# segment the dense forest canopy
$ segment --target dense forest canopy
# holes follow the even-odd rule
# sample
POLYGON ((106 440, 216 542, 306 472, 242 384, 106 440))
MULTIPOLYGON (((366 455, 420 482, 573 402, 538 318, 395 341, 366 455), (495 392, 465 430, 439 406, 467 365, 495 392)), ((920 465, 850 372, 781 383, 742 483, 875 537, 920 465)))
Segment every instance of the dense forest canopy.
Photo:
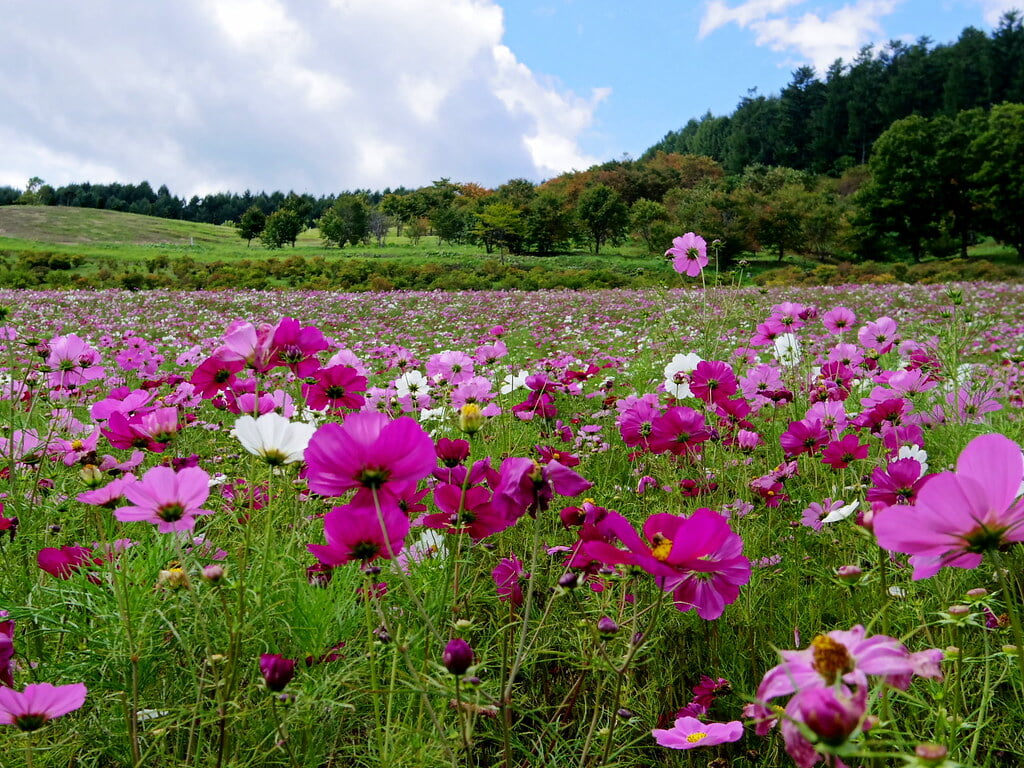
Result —
POLYGON ((564 174, 539 185, 516 178, 493 190, 444 178, 420 189, 352 190, 320 197, 292 192, 223 192, 185 200, 149 184, 71 184, 55 188, 34 177, 23 190, 0 186, 0 203, 98 208, 215 224, 235 222, 241 238, 275 248, 293 244, 303 228, 318 226, 326 246, 384 241, 392 227, 416 240, 428 233, 448 242, 475 242, 488 250, 550 254, 581 243, 596 252, 631 235, 655 252, 666 248, 675 234, 693 229, 721 242, 725 260, 745 251, 771 250, 780 260, 792 250, 819 256, 920 258, 960 253, 981 236, 992 236, 1024 252, 1024 84, 1024 23, 1018 11, 1006 13, 991 34, 969 26, 954 43, 935 45, 928 39, 866 47, 849 63, 837 59, 821 77, 810 67, 800 67, 778 95, 764 96, 751 89, 730 116, 705 115, 668 134, 636 160, 627 158, 564 174))

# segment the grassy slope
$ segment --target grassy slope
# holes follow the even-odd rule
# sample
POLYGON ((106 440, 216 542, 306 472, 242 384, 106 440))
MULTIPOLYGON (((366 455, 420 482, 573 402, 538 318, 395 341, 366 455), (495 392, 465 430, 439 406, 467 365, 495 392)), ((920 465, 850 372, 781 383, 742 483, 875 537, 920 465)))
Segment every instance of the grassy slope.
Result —
MULTIPOLYGON (((413 245, 407 238, 390 236, 385 247, 325 248, 316 229, 301 233, 295 248, 268 250, 256 240, 248 247, 232 226, 195 223, 105 210, 62 207, 0 206, 0 253, 44 252, 86 257, 82 271, 88 273, 104 263, 108 268, 140 264, 157 256, 187 256, 201 262, 287 258, 293 255, 391 260, 412 266, 431 263, 474 267, 486 261, 500 260, 528 269, 537 266, 552 270, 605 269, 627 274, 669 272, 663 256, 647 254, 641 245, 631 242, 619 247, 608 247, 597 257, 584 250, 550 257, 486 255, 478 246, 441 244, 432 235, 413 245)), ((822 262, 788 254, 783 265, 777 265, 773 254, 746 255, 750 265, 743 271, 746 278, 784 266, 812 269, 822 262)), ((971 249, 971 256, 1011 265, 1018 262, 1011 249, 987 243, 971 249)))

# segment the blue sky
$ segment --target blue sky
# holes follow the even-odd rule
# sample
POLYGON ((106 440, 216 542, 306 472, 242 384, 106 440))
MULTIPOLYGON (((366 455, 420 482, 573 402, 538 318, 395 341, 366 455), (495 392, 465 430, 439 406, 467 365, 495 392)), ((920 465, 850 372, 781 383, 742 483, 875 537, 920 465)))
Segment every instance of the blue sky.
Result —
POLYGON ((705 110, 727 115, 750 87, 766 94, 778 92, 802 63, 823 68, 837 57, 850 58, 865 43, 930 36, 935 42, 953 42, 966 25, 991 30, 1002 12, 1024 0, 146 0, 91 0, 87 4, 62 0, 0 1, 4 22, 0 27, 0 183, 21 187, 31 175, 58 186, 75 181, 165 183, 179 196, 221 191, 292 189, 319 195, 350 189, 424 185, 442 177, 494 186, 512 178, 542 179, 628 154, 634 156, 705 110))

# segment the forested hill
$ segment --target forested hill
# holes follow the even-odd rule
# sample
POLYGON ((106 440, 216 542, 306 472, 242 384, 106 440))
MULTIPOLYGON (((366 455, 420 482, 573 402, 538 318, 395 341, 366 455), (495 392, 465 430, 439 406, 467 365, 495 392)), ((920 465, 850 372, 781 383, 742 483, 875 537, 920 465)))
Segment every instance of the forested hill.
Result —
POLYGON ((1024 103, 1024 27, 1020 11, 1006 13, 991 35, 972 27, 965 29, 954 44, 935 44, 925 37, 912 44, 894 40, 883 47, 865 46, 850 64, 837 59, 821 79, 810 66, 796 69, 789 84, 778 95, 764 96, 753 90, 740 101, 735 111, 727 116, 705 115, 670 133, 644 153, 645 160, 658 152, 703 155, 721 162, 727 173, 738 173, 750 165, 782 166, 832 175, 868 160, 874 141, 895 121, 915 114, 928 118, 944 115, 950 117, 976 107, 986 108, 1005 102, 1024 103))

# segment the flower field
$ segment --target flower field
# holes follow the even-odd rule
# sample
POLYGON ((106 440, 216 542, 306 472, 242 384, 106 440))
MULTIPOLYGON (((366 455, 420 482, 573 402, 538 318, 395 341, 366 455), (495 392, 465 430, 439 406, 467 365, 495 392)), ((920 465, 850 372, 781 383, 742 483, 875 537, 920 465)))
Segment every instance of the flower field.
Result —
POLYGON ((1024 640, 1022 633, 1024 285, 851 286, 776 290, 702 288, 694 244, 677 237, 676 267, 690 288, 639 291, 431 293, 0 291, 0 410, 0 766, 737 766, 1015 766, 1024 763, 1024 640))

